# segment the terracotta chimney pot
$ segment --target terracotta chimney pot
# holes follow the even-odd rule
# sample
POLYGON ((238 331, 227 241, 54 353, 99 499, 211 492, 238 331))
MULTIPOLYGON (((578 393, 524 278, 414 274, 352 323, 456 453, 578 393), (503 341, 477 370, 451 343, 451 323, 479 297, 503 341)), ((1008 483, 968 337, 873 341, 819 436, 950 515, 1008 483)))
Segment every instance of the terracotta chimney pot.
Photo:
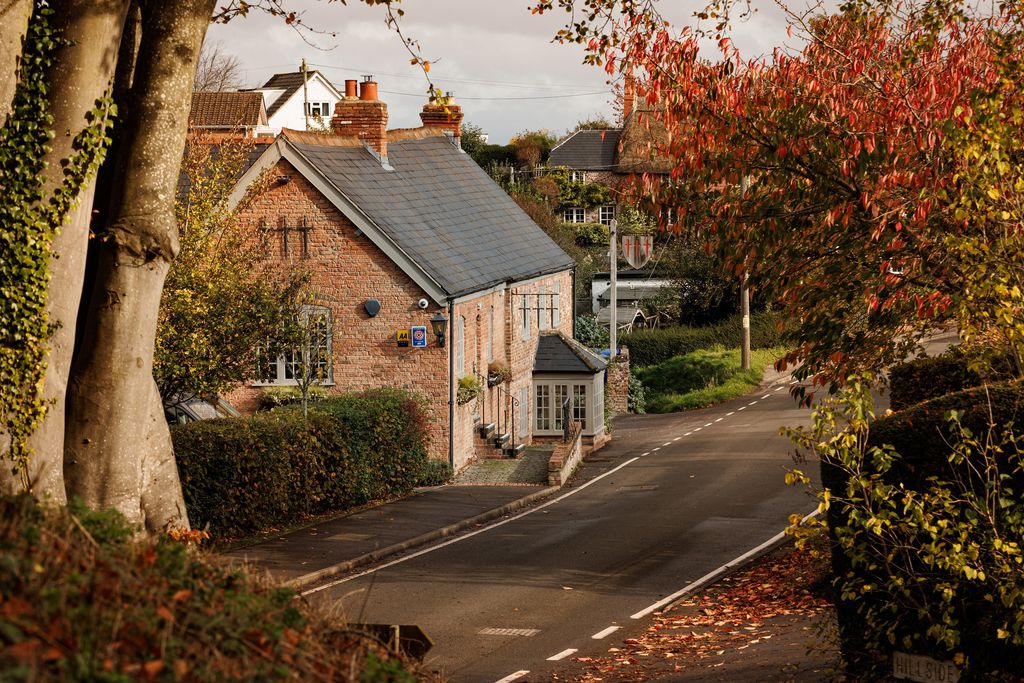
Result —
POLYGON ((358 99, 357 80, 353 79, 345 79, 345 99, 358 99))

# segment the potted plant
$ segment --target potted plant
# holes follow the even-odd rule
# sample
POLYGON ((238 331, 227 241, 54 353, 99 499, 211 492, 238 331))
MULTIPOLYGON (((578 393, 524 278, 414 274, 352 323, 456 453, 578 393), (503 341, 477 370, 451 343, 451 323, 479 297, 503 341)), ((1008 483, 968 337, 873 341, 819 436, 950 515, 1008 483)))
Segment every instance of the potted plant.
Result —
POLYGON ((478 397, 483 391, 483 386, 474 375, 466 375, 460 379, 457 391, 457 405, 463 405, 478 397))
POLYGON ((511 370, 504 361, 498 360, 491 362, 488 366, 487 383, 488 387, 491 387, 508 382, 511 378, 511 370))

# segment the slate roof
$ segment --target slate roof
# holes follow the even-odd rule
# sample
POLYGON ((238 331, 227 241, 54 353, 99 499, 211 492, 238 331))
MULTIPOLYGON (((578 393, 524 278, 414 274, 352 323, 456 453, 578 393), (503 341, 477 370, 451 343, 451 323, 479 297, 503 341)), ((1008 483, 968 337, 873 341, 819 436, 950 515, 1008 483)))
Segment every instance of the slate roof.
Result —
POLYGON ((193 92, 188 124, 192 127, 236 129, 256 126, 267 123, 266 116, 263 110, 263 95, 258 92, 211 92, 193 92))
MULTIPOLYGON (((241 166, 237 173, 236 180, 252 167, 270 145, 265 143, 253 144, 247 155, 246 159, 241 166)), ((177 198, 182 199, 187 197, 190 187, 190 180, 187 174, 181 169, 179 176, 177 187, 177 198)), ((219 144, 209 144, 211 160, 215 160, 217 158, 221 145, 219 144)))
POLYGON ((611 170, 615 167, 621 129, 606 129, 604 130, 583 130, 577 131, 551 149, 548 162, 549 166, 561 166, 581 170, 611 170))
POLYGON ((523 280, 572 268, 573 260, 466 154, 445 136, 416 129, 409 131, 389 131, 387 162, 393 170, 385 169, 379 160, 360 144, 329 136, 317 136, 286 131, 283 139, 323 175, 329 183, 359 208, 379 229, 452 297, 470 293, 506 282, 523 280))
POLYGON ((595 374, 607 368, 608 362, 575 340, 561 333, 561 332, 543 332, 539 339, 533 370, 533 374, 595 374))
MULTIPOLYGON (((276 100, 267 107, 267 116, 271 117, 303 86, 303 75, 301 71, 275 74, 259 89, 263 90, 272 89, 285 91, 276 100)), ((333 87, 330 81, 316 70, 306 71, 306 77, 311 80, 315 75, 319 75, 322 80, 333 87)))

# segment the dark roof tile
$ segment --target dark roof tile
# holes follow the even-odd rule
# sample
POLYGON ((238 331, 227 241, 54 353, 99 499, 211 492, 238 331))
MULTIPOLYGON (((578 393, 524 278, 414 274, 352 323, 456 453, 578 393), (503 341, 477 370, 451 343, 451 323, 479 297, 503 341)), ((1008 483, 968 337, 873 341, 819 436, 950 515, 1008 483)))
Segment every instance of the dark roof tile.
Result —
POLYGON ((604 130, 582 130, 575 132, 552 149, 548 161, 549 166, 561 166, 581 170, 612 170, 615 165, 621 129, 606 129, 604 130))
POLYGON ((263 100, 262 93, 256 92, 193 92, 189 121, 189 127, 236 129, 266 124, 266 118, 263 111, 263 100))
POLYGON ((559 332, 546 332, 541 334, 537 348, 533 370, 534 374, 594 374, 607 368, 608 362, 575 340, 559 332))

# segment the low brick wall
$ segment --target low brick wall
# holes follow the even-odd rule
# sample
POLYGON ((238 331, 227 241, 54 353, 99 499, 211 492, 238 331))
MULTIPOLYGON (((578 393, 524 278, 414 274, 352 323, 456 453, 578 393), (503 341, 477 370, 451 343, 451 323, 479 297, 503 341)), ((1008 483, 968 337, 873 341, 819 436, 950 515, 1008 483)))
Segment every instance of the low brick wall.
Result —
POLYGON ((561 486, 565 484, 583 459, 584 453, 582 442, 582 428, 578 422, 573 422, 572 427, 572 436, 568 442, 558 442, 549 460, 548 467, 548 482, 550 486, 561 486))

